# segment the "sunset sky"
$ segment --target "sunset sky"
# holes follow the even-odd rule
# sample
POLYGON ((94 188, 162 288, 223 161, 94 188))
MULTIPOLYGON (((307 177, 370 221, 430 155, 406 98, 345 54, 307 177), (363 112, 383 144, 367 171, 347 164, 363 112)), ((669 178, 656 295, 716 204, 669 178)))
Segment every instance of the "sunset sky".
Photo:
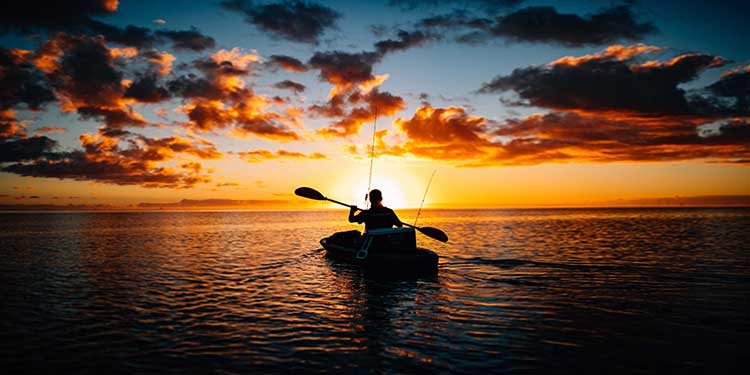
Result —
POLYGON ((425 203, 429 207, 484 207, 606 204, 632 198, 750 195, 750 48, 746 3, 723 1, 526 1, 522 0, 290 1, 134 1, 78 0, 65 7, 53 1, 4 2, 0 7, 0 204, 115 205, 209 199, 246 200, 249 206, 291 208, 304 203, 291 194, 297 186, 312 186, 331 197, 361 205, 367 188, 373 127, 376 122, 372 186, 383 189, 386 206, 418 207, 431 174, 436 171, 425 203))

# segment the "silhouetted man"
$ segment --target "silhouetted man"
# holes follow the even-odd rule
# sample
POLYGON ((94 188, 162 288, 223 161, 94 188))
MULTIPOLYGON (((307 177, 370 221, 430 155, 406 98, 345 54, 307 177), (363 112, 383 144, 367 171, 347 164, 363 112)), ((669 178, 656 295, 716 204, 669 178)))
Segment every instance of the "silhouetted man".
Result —
POLYGON ((389 228, 395 225, 402 228, 402 224, 393 210, 382 205, 382 193, 377 189, 373 189, 369 194, 369 199, 372 207, 368 210, 365 210, 356 215, 354 214, 357 210, 357 206, 350 206, 349 222, 365 223, 365 231, 368 231, 372 229, 389 228))

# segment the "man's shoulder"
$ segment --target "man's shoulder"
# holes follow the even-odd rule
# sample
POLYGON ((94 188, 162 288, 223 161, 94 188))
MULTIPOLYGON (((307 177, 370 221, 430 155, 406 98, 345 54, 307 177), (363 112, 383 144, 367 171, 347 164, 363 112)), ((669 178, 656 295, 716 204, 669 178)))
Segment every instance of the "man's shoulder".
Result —
POLYGON ((386 207, 382 207, 383 211, 383 212, 388 213, 396 213, 390 208, 386 207))

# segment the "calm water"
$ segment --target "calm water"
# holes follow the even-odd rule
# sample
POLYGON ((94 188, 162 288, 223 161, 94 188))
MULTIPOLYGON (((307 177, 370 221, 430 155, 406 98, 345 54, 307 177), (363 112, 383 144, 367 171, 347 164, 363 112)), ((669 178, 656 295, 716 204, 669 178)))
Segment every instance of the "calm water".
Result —
MULTIPOLYGON (((735 373, 749 366, 746 345, 750 338, 750 209, 602 209, 598 210, 524 210, 426 211, 420 224, 443 228, 452 239, 446 245, 421 236, 419 243, 441 254, 438 277, 425 279, 385 278, 327 258, 316 241, 335 231, 357 228, 345 223, 347 212, 82 213, 0 213, 0 266, 2 363, 4 373, 39 371, 71 372, 232 373, 296 371, 506 373, 735 373)), ((401 218, 415 217, 413 212, 401 211, 401 218)))

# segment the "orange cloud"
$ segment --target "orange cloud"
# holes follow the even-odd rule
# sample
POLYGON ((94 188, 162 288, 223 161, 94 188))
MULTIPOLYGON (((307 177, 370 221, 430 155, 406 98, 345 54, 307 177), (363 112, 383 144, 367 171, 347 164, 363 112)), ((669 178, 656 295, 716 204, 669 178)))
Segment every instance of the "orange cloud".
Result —
POLYGON ((169 53, 156 50, 151 50, 144 53, 144 57, 150 62, 156 66, 158 74, 162 76, 165 76, 171 73, 172 69, 173 62, 176 60, 175 56, 169 53))
POLYGON ((245 152, 238 152, 237 154, 244 160, 250 163, 256 163, 268 160, 287 159, 324 159, 328 158, 324 154, 317 152, 307 154, 279 149, 275 152, 268 150, 259 149, 257 150, 252 150, 245 152))
MULTIPOLYGON (((436 108, 426 105, 417 110, 412 118, 395 120, 394 125, 406 138, 401 141, 392 141, 390 145, 384 141, 385 132, 378 134, 375 151, 380 155, 410 156, 454 162, 459 166, 526 165, 554 162, 608 163, 613 162, 653 162, 699 160, 710 163, 720 162, 744 165, 750 158, 750 119, 746 119, 696 124, 676 120, 662 122, 654 121, 641 122, 632 119, 624 120, 570 113, 555 113, 534 115, 521 119, 510 120, 503 124, 492 122, 480 116, 471 116, 461 107, 436 108)), ((357 153, 357 148, 350 148, 350 152, 357 153)))
POLYGON ((313 106, 309 109, 315 114, 328 117, 342 117, 328 126, 317 131, 318 134, 329 137, 344 137, 357 134, 365 123, 373 122, 377 116, 388 117, 394 115, 406 107, 404 100, 400 97, 387 92, 381 92, 375 89, 364 94, 358 91, 351 91, 346 94, 338 94, 330 99, 326 106, 313 106), (350 105, 353 109, 347 109, 350 105))
POLYGON ((589 61, 596 60, 607 59, 611 58, 620 61, 629 60, 636 56, 649 53, 663 51, 664 48, 642 44, 629 45, 631 46, 616 45, 608 46, 603 52, 595 54, 580 56, 581 57, 567 56, 563 57, 548 64, 549 66, 562 65, 575 66, 589 61))

